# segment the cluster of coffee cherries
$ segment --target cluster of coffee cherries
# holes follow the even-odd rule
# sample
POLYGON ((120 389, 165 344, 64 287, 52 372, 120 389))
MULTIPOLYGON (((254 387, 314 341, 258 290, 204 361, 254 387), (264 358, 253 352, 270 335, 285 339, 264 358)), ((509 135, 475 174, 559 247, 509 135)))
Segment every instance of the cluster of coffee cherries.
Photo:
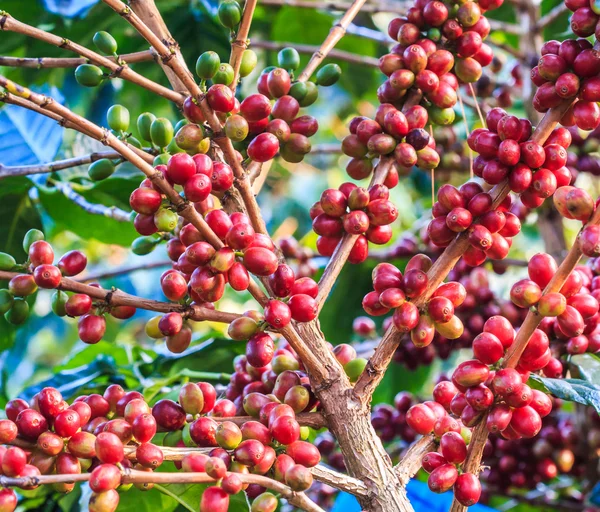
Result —
POLYGON ((383 245, 390 241, 392 234, 391 224, 398 218, 398 211, 394 205, 389 199, 389 188, 384 185, 375 185, 367 189, 348 182, 343 184, 337 189, 327 189, 323 192, 319 201, 313 205, 310 211, 310 215, 313 221, 313 230, 320 236, 317 240, 317 251, 323 256, 331 256, 344 234, 358 235, 347 261, 355 264, 363 262, 368 256, 368 242, 379 245, 383 245))
POLYGON ((503 2, 466 2, 459 6, 449 6, 437 0, 419 0, 409 9, 405 18, 397 18, 391 21, 388 27, 388 35, 399 43, 389 54, 381 57, 380 68, 390 78, 377 90, 381 101, 393 103, 403 98, 411 88, 420 89, 433 106, 431 116, 436 124, 451 124, 455 118, 452 108, 456 103, 459 82, 466 83, 476 82, 481 76, 482 68, 492 63, 493 51, 482 41, 490 34, 490 24, 482 13, 499 7, 503 2))
POLYGON ((591 292, 592 273, 589 267, 580 266, 571 273, 564 284, 558 292, 541 293, 557 271, 557 264, 552 256, 542 253, 533 256, 528 263, 529 279, 519 280, 511 289, 510 296, 514 304, 523 308, 535 307, 544 320, 530 341, 525 352, 535 350, 535 354, 543 357, 542 361, 547 361, 548 371, 543 365, 544 373, 559 377, 562 373, 562 364, 556 359, 552 357, 548 345, 548 336, 562 341, 567 354, 577 354, 597 350, 596 343, 590 344, 587 335, 594 332, 600 321, 599 306, 596 293, 591 292))
POLYGON ((508 115, 505 111, 499 108, 493 108, 486 117, 487 129, 481 128, 473 130, 467 140, 470 148, 479 154, 473 165, 473 173, 492 185, 496 185, 507 179, 512 191, 521 195, 521 200, 529 209, 538 207, 560 187, 570 184, 572 177, 567 166, 567 149, 571 143, 570 131, 562 127, 556 128, 542 146, 530 138, 532 131, 531 123, 526 119, 519 119, 515 116, 508 115))
POLYGON ((571 18, 570 25, 573 32, 578 36, 584 38, 595 35, 597 23, 600 19, 600 15, 596 6, 588 2, 581 0, 566 0, 565 5, 573 14, 571 18))
POLYGON ((467 182, 458 189, 449 184, 444 185, 438 190, 437 201, 432 208, 434 218, 429 225, 427 231, 428 239, 435 245, 439 247, 446 247, 452 242, 459 232, 468 231, 469 246, 462 259, 472 266, 481 265, 487 258, 498 260, 506 258, 512 244, 512 238, 520 232, 521 224, 518 217, 509 211, 512 201, 510 195, 494 210, 492 196, 483 190, 481 186, 474 182, 467 182))
MULTIPOLYGON (((590 408, 583 424, 587 430, 590 449, 583 449, 579 441, 581 435, 585 435, 569 415, 561 411, 560 399, 552 399, 553 411, 542 420, 542 428, 537 436, 533 439, 508 440, 497 436, 491 436, 485 446, 484 455, 488 467, 480 475, 485 490, 482 502, 486 494, 506 492, 509 488, 532 489, 540 483, 550 482, 558 476, 570 476, 575 479, 585 478, 586 464, 590 462, 591 452, 598 447, 598 415, 590 408)), ((557 490, 560 494, 572 500, 581 501, 581 495, 570 494, 569 489, 557 490)))
POLYGON ((429 117, 426 109, 419 105, 412 106, 404 112, 400 111, 392 103, 384 103, 378 107, 374 120, 361 116, 353 118, 349 126, 350 133, 342 142, 342 151, 351 158, 347 165, 346 170, 349 176, 357 181, 366 178, 373 173, 373 158, 388 155, 393 156, 395 165, 390 169, 384 183, 391 189, 398 183, 399 173, 406 175, 415 164, 423 169, 432 169, 437 167, 439 163, 439 156, 435 149, 435 141, 425 128, 429 117))
POLYGON ((397 330, 402 333, 409 333, 413 344, 418 347, 425 347, 432 344, 436 331, 445 338, 451 340, 459 338, 463 334, 464 327, 460 319, 455 313, 455 308, 461 305, 466 297, 466 290, 458 281, 441 284, 434 292, 423 312, 410 300, 418 297, 426 290, 428 283, 427 271, 431 268, 432 262, 426 255, 418 254, 407 263, 404 274, 394 265, 387 263, 380 263, 374 269, 372 274, 374 291, 368 293, 363 299, 363 308, 369 315, 380 316, 394 310, 392 321, 397 330))
MULTIPOLYGON (((210 79, 213 83, 207 90, 206 97, 209 105, 224 124, 224 132, 241 150, 245 149, 248 158, 256 162, 265 162, 273 158, 278 152, 285 161, 299 163, 311 149, 309 138, 318 131, 318 121, 311 115, 299 115, 300 108, 311 105, 318 97, 318 85, 329 86, 336 83, 342 73, 338 65, 326 64, 317 73, 317 83, 293 81, 293 76, 300 64, 299 53, 293 48, 283 48, 278 55, 278 67, 268 67, 263 70, 258 80, 258 93, 248 96, 240 103, 231 87, 234 77, 233 67, 226 63, 221 64, 218 55, 211 51, 201 54, 196 65, 196 72, 203 82, 210 79)), ((183 110, 187 119, 199 125, 205 122, 205 116, 193 99, 187 98, 183 110)), ((242 66, 245 72, 241 76, 249 74, 256 64, 256 57, 252 52, 246 60, 251 61, 252 66, 242 66)))
MULTIPOLYGON (((242 412, 254 417, 240 425, 225 418, 236 416, 237 410, 232 401, 217 398, 217 392, 211 384, 205 382, 184 384, 180 390, 178 402, 167 399, 160 400, 151 407, 137 391, 126 391, 119 385, 110 385, 103 394, 81 395, 70 406, 56 389, 48 387, 41 390, 29 403, 21 399, 9 400, 5 410, 7 418, 0 423, 0 474, 12 477, 34 477, 41 474, 76 474, 90 472, 89 484, 93 493, 90 499, 90 510, 97 512, 113 512, 118 505, 119 495, 116 490, 127 491, 127 486, 121 484, 123 470, 129 468, 144 471, 153 471, 160 467, 165 459, 161 446, 152 443, 158 431, 167 432, 162 444, 167 447, 197 447, 212 448, 209 453, 191 450, 175 466, 182 471, 207 473, 216 483, 203 494, 200 512, 226 512, 230 496, 243 490, 258 503, 276 501, 275 496, 256 484, 244 484, 237 475, 250 473, 269 476, 297 491, 307 490, 313 481, 309 469, 320 461, 320 454, 315 446, 301 439, 301 431, 307 430, 296 422, 296 413, 310 407, 307 388, 280 375, 269 396, 252 392, 245 397, 242 412)), ((12 512, 16 507, 16 496, 12 490, 3 489, 0 494, 3 511, 12 512)), ((69 493, 75 485, 71 483, 55 484, 55 490, 69 493)), ((146 491, 152 484, 135 484, 146 491)))
MULTIPOLYGON (((478 502, 481 495, 481 485, 477 476, 467 472, 459 473, 460 466, 466 461, 467 447, 471 436, 468 427, 476 426, 487 412, 486 427, 490 433, 498 433, 507 439, 531 438, 538 434, 541 429, 542 418, 552 411, 552 401, 547 395, 524 384, 526 377, 513 368, 505 368, 490 372, 487 364, 478 359, 461 363, 453 373, 452 380, 438 383, 434 389, 434 401, 412 406, 407 413, 407 422, 412 429, 423 435, 433 433, 439 440, 439 450, 425 455, 422 461, 423 468, 429 473, 428 485, 433 492, 444 492, 452 488, 456 499, 466 507, 478 502)), ((485 323, 484 332, 475 339, 473 346, 476 357, 483 353, 483 360, 492 360, 491 355, 485 350, 492 345, 503 351, 503 343, 509 347, 514 339, 514 329, 503 317, 493 317, 485 323), (502 336, 502 341, 498 338, 498 334, 502 336)))
POLYGON ((600 74, 600 62, 596 56, 597 52, 587 39, 568 39, 562 42, 554 40, 546 42, 542 47, 538 65, 532 69, 531 76, 533 83, 539 87, 533 99, 533 107, 540 112, 545 112, 550 109, 557 106, 566 99, 571 100, 578 98, 561 120, 561 124, 565 126, 571 126, 575 125, 582 130, 594 130, 600 123, 600 107, 596 104, 600 99, 600 78, 596 75, 600 74))
MULTIPOLYGON (((22 264, 17 264, 13 257, 4 253, 0 254, 3 270, 24 271, 10 279, 7 290, 0 290, 0 310, 9 322, 16 325, 24 323, 29 315, 29 307, 26 297, 36 293, 38 289, 59 289, 63 276, 72 277, 80 274, 86 268, 87 258, 82 252, 74 250, 66 253, 54 264, 55 257, 53 247, 44 239, 44 235, 40 230, 32 229, 24 237, 23 247, 28 256, 27 261, 22 264)), ((129 319, 135 312, 135 308, 128 306, 112 306, 94 302, 89 295, 81 293, 68 294, 61 290, 56 290, 52 297, 52 308, 55 314, 62 316, 78 317, 78 334, 80 339, 86 343, 93 344, 101 340, 105 332, 106 326, 105 313, 110 313, 115 319, 129 319)))

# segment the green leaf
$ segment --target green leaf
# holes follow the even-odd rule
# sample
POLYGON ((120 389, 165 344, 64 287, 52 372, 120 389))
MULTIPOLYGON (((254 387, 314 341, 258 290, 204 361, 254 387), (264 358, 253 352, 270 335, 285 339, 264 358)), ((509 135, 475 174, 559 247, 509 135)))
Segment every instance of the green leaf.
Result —
POLYGON ((545 378, 532 374, 529 381, 536 389, 540 389, 551 393, 555 396, 564 400, 594 407, 596 411, 600 414, 600 386, 580 379, 561 379, 545 378))
POLYGON ((23 237, 28 230, 33 228, 42 229, 40 217, 29 197, 29 191, 32 185, 30 180, 25 177, 10 177, 0 180, 0 218, 4 219, 0 224, 0 251, 9 253, 14 256, 18 263, 22 263, 26 258, 22 247, 23 237))
POLYGON ((52 377, 27 388, 19 395, 24 399, 28 400, 45 387, 53 387, 59 390, 63 396, 68 397, 72 396, 80 389, 85 387, 93 382, 97 384, 98 380, 101 376, 114 374, 116 370, 114 359, 108 355, 104 355, 99 357, 91 364, 55 373, 52 377))
POLYGON ((586 381, 594 383, 600 383, 600 355, 591 353, 584 353, 586 354, 575 355, 570 358, 570 363, 576 366, 579 373, 579 377, 586 381))
MULTIPOLYGON (((128 246, 138 236, 131 222, 119 222, 109 217, 87 213, 58 190, 52 187, 38 186, 40 201, 49 216, 55 223, 55 231, 70 231, 84 239, 95 239, 104 243, 128 246)), ((128 202, 129 196, 135 187, 139 185, 140 178, 125 179, 115 176, 84 189, 77 188, 76 192, 80 194, 91 203, 117 207, 128 211, 130 208, 128 202)))

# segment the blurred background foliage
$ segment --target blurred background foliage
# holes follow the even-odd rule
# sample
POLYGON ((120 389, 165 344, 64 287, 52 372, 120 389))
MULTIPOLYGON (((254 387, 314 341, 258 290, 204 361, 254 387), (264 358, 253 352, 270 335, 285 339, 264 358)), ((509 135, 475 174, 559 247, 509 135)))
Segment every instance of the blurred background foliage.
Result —
MULTIPOLYGON (((41 291, 30 299, 33 313, 28 321, 18 329, 0 320, 0 406, 18 395, 28 399, 46 384, 56 386, 65 396, 102 389, 111 381, 143 390, 154 400, 169 394, 172 385, 190 378, 198 380, 204 371, 212 371, 215 382, 228 380, 234 355, 243 353, 244 346, 225 338, 223 324, 196 323, 194 343, 187 353, 175 356, 146 336, 143 327, 152 314, 141 310, 129 321, 108 320, 107 336, 95 346, 84 345, 77 337, 76 320, 54 316, 50 307, 50 292, 41 291)), ((141 180, 141 173, 124 163, 110 179, 96 183, 89 181, 86 166, 49 174, 0 180, 0 251, 11 253, 21 262, 27 258, 21 247, 23 235, 30 228, 42 229, 58 254, 77 248, 88 254, 88 274, 167 261, 164 245, 145 258, 132 255, 128 247, 136 235, 132 224, 85 212, 53 185, 57 181, 65 182, 88 201, 129 211, 128 196, 141 180)), ((348 180, 345 170, 346 157, 318 152, 299 164, 275 161, 259 200, 270 231, 280 237, 292 235, 314 248, 316 237, 312 232, 308 210, 324 190, 348 180)), ((116 102, 128 107, 133 119, 146 110, 176 122, 182 116, 166 101, 133 84, 115 78, 96 88, 82 88, 76 83, 72 69, 1 68, 4 75, 50 95, 96 123, 106 127, 105 111, 116 102)), ((97 0, 2 0, 0 8, 19 20, 90 47, 95 31, 109 31, 118 42, 120 54, 144 50, 148 47, 126 22, 97 0)), ((102 149, 101 145, 34 113, 11 106, 0 109, 0 165, 45 163, 102 149)), ((320 90, 320 100, 306 111, 318 119, 320 127, 312 146, 339 144, 347 132, 347 121, 356 114, 373 115, 377 103, 376 90, 384 78, 376 67, 337 61, 343 69, 342 79, 333 87, 320 90)), ((201 53, 213 49, 225 61, 229 54, 229 34, 216 20, 216 0, 156 0, 158 5, 190 68, 201 53)), ((284 6, 264 6, 259 3, 251 28, 251 40, 320 45, 341 13, 284 6)), ((363 313, 360 301, 371 285, 370 272, 376 263, 370 260, 359 266, 346 265, 321 315, 321 327, 332 344, 353 341, 352 320, 363 313)), ((406 233, 418 234, 430 216, 432 182, 429 175, 416 169, 391 192, 400 213, 392 243, 406 233)), ((139 490, 123 494, 119 511, 196 510, 200 487, 173 486, 162 493, 156 488, 139 500, 139 490)), ((390 402, 399 390, 429 395, 436 375, 455 365, 451 361, 411 372, 397 365, 390 370, 375 396, 375 402, 390 402)), ((113 286, 133 294, 164 301, 158 282, 164 265, 102 280, 103 287, 113 286)), ((5 32, 0 37, 0 55, 20 57, 49 57, 70 56, 66 51, 23 36, 5 32)), ((69 495, 49 498, 47 489, 26 492, 31 497, 20 505, 22 510, 79 510, 79 503, 88 503, 85 488, 69 495)), ((544 248, 535 227, 536 215, 530 215, 522 236, 516 238, 510 257, 525 258, 544 248)), ((364 56, 379 57, 388 51, 384 43, 348 33, 336 48, 364 56)), ((242 96, 254 90, 260 68, 276 63, 276 51, 256 50, 260 61, 254 73, 242 82, 242 96)), ((389 13, 359 14, 354 23, 370 30, 384 29, 394 15, 389 13)), ((221 301, 221 309, 240 312, 254 307, 249 295, 228 293, 221 301)), ((168 82, 159 66, 151 62, 134 64, 136 71, 168 87, 168 82)), ((491 16, 502 21, 518 21, 514 7, 508 1, 491 16)), ((566 13, 547 27, 548 35, 556 39, 568 29, 566 13)), ((503 282, 494 284, 507 299, 509 286, 524 269, 510 269, 503 282)), ((496 30, 491 39, 516 47, 520 44, 517 37, 496 30)), ((445 178, 456 184, 463 182, 469 173, 457 172, 445 178)), ((544 0, 540 6, 543 15, 562 0, 544 0)), ((475 113, 468 111, 469 127, 478 126, 475 113)), ((523 115, 522 105, 517 99, 512 112, 523 115)), ((462 121, 457 115, 456 133, 463 135, 462 121)), ((567 226, 568 237, 574 237, 576 223, 567 226)), ((248 510, 246 503, 237 503, 234 510, 248 510)), ((512 510, 533 510, 520 504, 512 510)), ((308 62, 309 55, 303 55, 301 67, 308 62)), ((322 267, 326 261, 314 259, 322 267)))

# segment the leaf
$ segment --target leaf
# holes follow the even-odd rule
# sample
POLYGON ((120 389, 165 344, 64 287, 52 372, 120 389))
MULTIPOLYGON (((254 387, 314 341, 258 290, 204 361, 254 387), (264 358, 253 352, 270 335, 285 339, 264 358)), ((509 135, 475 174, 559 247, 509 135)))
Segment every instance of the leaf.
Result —
POLYGON ((10 177, 0 180, 0 218, 4 219, 0 224, 0 251, 9 253, 14 256, 18 263, 21 263, 27 258, 22 248, 23 237, 28 230, 33 228, 42 229, 40 216, 30 200, 29 193, 31 182, 25 177, 10 177))
POLYGON ((594 383, 600 383, 600 355, 591 353, 584 353, 586 354, 575 355, 570 358, 570 363, 576 366, 580 376, 583 380, 594 383))
POLYGON ((91 7, 99 1, 97 0, 44 0, 44 6, 49 12, 70 18, 73 17, 84 16, 91 7))
POLYGON ((105 355, 99 357, 91 364, 56 373, 50 378, 26 389, 19 395, 24 399, 29 400, 44 387, 53 387, 59 390, 63 396, 68 397, 72 396, 78 390, 95 381, 100 377, 104 375, 113 375, 116 371, 116 366, 112 357, 105 355))
POLYGON ((541 389, 551 393, 555 396, 564 400, 594 407, 596 411, 600 414, 600 386, 580 379, 560 379, 544 378, 534 374, 530 376, 530 381, 536 389, 541 389))
MULTIPOLYGON (((8 166, 33 164, 51 161, 57 153, 63 139, 64 129, 56 121, 30 110, 14 105, 7 105, 0 110, 0 162, 8 166)), ((55 87, 44 86, 40 89, 33 87, 32 89, 51 96, 61 104, 64 99, 62 95, 55 87)))
MULTIPOLYGON (((94 239, 104 243, 128 246, 138 235, 135 230, 132 223, 117 221, 109 217, 88 213, 69 199, 60 191, 55 188, 38 185, 40 202, 49 216, 55 224, 54 229, 58 231, 70 231, 84 239, 94 239)), ((133 176, 129 179, 114 176, 84 189, 75 190, 91 203, 117 207, 123 209, 129 210, 128 199, 130 194, 140 181, 139 177, 133 176)))

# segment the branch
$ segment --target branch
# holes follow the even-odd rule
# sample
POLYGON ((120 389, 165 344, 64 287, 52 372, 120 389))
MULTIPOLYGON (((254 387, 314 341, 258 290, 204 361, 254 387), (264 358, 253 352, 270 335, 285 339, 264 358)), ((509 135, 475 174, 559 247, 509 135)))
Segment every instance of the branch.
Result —
POLYGON ((0 179, 12 176, 23 176, 50 173, 91 163, 101 159, 119 159, 120 155, 115 151, 106 151, 102 152, 95 152, 85 155, 66 159, 44 164, 39 164, 20 166, 6 166, 0 163, 0 179))
POLYGON ((312 56, 306 67, 298 77, 298 81, 307 81, 330 52, 344 35, 348 26, 359 12, 364 4, 366 0, 355 0, 338 23, 336 23, 321 46, 312 56))
MULTIPOLYGON (((327 265, 319 282, 319 291, 316 300, 319 311, 321 310, 328 296, 340 273, 347 261, 349 255, 360 235, 354 235, 346 233, 338 244, 327 265)), ((369 188, 377 184, 382 184, 387 176, 389 170, 393 164, 392 158, 381 158, 375 169, 369 188)))
MULTIPOLYGON (((9 93, 0 93, 0 101, 5 103, 22 107, 55 120, 59 125, 69 129, 75 130, 93 139, 98 140, 92 133, 79 123, 75 123, 59 114, 41 107, 28 99, 22 98, 9 93)), ((150 154, 132 145, 125 141, 121 141, 129 150, 133 152, 146 162, 151 164, 155 158, 150 154)))
MULTIPOLYGON (((369 402, 372 394, 383 378, 402 336, 392 324, 384 335, 379 345, 355 385, 354 392, 356 397, 369 402)), ((412 302, 419 308, 423 308, 433 293, 444 280, 465 252, 469 245, 467 232, 463 232, 454 239, 427 273, 428 279, 428 284, 424 292, 412 302)), ((557 107, 549 110, 535 130, 532 136, 532 140, 542 145, 573 102, 566 101, 557 107)), ((510 191, 507 179, 493 188, 490 193, 493 199, 492 208, 496 208, 504 199, 510 191)))
POLYGON ((500 21, 488 18, 489 25, 492 31, 497 31, 504 32, 510 34, 519 36, 523 35, 522 28, 518 25, 513 23, 500 21))
MULTIPOLYGON (((252 41, 252 47, 269 50, 278 51, 286 47, 293 46, 299 53, 306 54, 314 54, 320 52, 320 47, 309 45, 285 42, 259 41, 252 41)), ((346 51, 332 49, 328 53, 331 58, 353 63, 360 64, 372 67, 379 67, 379 59, 373 57, 357 55, 346 51)), ((309 77, 303 81, 308 80, 309 77)))
POLYGON ((356 496, 367 496, 367 487, 362 481, 347 475, 335 471, 326 466, 320 464, 311 468, 311 473, 315 479, 332 487, 338 489, 356 496))
MULTIPOLYGON (((92 298, 99 300, 110 306, 130 306, 135 308, 163 313, 174 312, 178 312, 187 318, 194 321, 210 321, 224 323, 230 323, 241 316, 240 314, 218 311, 195 305, 188 306, 175 303, 164 302, 152 300, 128 294, 117 289, 108 290, 85 284, 67 277, 63 277, 60 284, 57 289, 70 292, 86 294, 92 298)), ((0 271, 0 280, 9 280, 20 274, 16 272, 0 271)))
POLYGON ((6 14, 0 20, 0 30, 5 30, 28 36, 45 42, 60 48, 64 48, 83 56, 95 65, 106 67, 112 71, 111 78, 118 77, 125 79, 173 102, 180 106, 184 99, 181 94, 175 92, 153 81, 146 78, 129 68, 125 62, 119 63, 112 60, 73 42, 45 31, 20 22, 6 14))
MULTIPOLYGON (((82 64, 90 63, 90 60, 86 58, 54 58, 50 57, 30 58, 13 57, 5 56, 0 56, 0 66, 31 68, 39 69, 52 68, 75 68, 82 64)), ((150 50, 146 50, 133 53, 119 55, 117 58, 108 56, 108 59, 114 62, 125 62, 128 64, 157 60, 150 50)))
MULTIPOLYGON (((187 70, 187 67, 181 53, 179 46, 170 33, 158 9, 155 4, 154 0, 129 0, 129 5, 142 21, 182 62, 187 70)), ((163 70, 173 89, 187 97, 187 90, 183 83, 168 65, 162 61, 158 60, 159 64, 163 70)))
MULTIPOLYGON (((175 483, 182 484, 216 484, 215 480, 205 473, 183 472, 176 473, 150 472, 128 469, 124 469, 122 473, 121 484, 143 484, 147 483, 164 484, 171 484, 175 483)), ((236 473, 242 482, 248 484, 257 484, 279 493, 291 504, 308 512, 326 512, 317 505, 303 493, 293 491, 285 485, 267 477, 259 475, 236 473)), ((34 487, 38 485, 61 483, 71 483, 87 481, 91 478, 91 473, 84 473, 80 474, 58 475, 44 475, 12 478, 0 475, 0 487, 34 487)))
POLYGON ((557 19, 564 13, 569 12, 568 8, 564 2, 562 2, 547 13, 541 17, 536 25, 538 31, 542 30, 557 19))
POLYGON ((248 37, 253 15, 258 0, 246 0, 242 17, 235 39, 231 44, 232 48, 229 62, 234 71, 234 78, 230 88, 235 91, 239 78, 239 71, 241 66, 243 53, 247 49, 249 42, 248 37))
POLYGON ((122 222, 131 223, 131 214, 115 206, 110 207, 100 204, 95 204, 88 201, 81 195, 74 191, 66 182, 54 181, 53 184, 64 196, 88 213, 95 215, 100 215, 122 222))
POLYGON ((422 464, 422 459, 425 454, 436 449, 436 443, 432 434, 422 437, 416 442, 411 445, 404 455, 400 463, 395 466, 394 469, 402 485, 406 485, 411 478, 418 472, 422 464))
MULTIPOLYGON (((199 88, 184 62, 172 48, 168 48, 158 36, 146 25, 142 21, 133 10, 119 0, 102 0, 109 6, 129 22, 152 46, 161 58, 163 63, 171 68, 177 77, 191 94, 200 107, 210 127, 214 133, 213 138, 223 152, 226 161, 232 168, 237 181, 236 185, 244 201, 253 228, 257 232, 269 236, 266 227, 246 174, 236 155, 234 148, 230 139, 223 133, 220 121, 208 103, 205 96, 199 88)), ((263 296, 263 305, 266 300, 263 296)))
POLYGON ((93 282, 104 279, 108 279, 135 272, 142 270, 147 270, 164 267, 171 266, 173 262, 170 260, 165 260, 163 261, 147 262, 137 265, 128 267, 118 268, 114 270, 102 271, 85 275, 82 279, 78 279, 79 282, 93 282))

